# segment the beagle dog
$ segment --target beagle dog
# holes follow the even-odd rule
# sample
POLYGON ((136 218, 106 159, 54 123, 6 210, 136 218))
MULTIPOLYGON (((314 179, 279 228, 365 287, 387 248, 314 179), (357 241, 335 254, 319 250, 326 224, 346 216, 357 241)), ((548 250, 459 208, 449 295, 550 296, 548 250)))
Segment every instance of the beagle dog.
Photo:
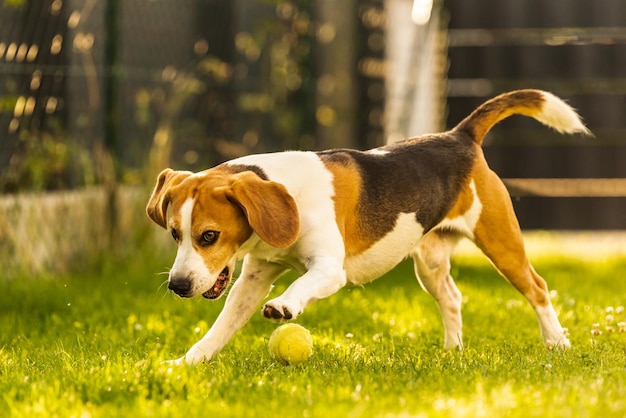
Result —
POLYGON ((513 114, 525 114, 562 133, 590 133, 571 106, 550 93, 538 90, 521 90, 505 93, 484 103, 450 131, 410 139, 366 151, 339 149, 316 152, 290 151, 241 157, 197 173, 167 169, 161 172, 146 208, 148 216, 156 223, 169 231, 179 247, 168 280, 168 288, 181 297, 190 298, 199 295, 212 300, 223 295, 231 282, 236 261, 243 259, 241 274, 230 290, 224 307, 207 334, 174 363, 192 364, 211 359, 242 328, 267 296, 274 282, 290 268, 301 275, 281 295, 263 304, 262 315, 272 320, 291 320, 300 315, 311 302, 328 297, 347 285, 362 285, 383 275, 407 257, 413 257, 416 276, 422 288, 436 299, 445 327, 444 348, 462 347, 461 295, 450 274, 450 255, 456 243, 464 236, 476 244, 505 278, 530 302, 537 316, 545 346, 567 348, 571 344, 554 311, 545 280, 537 274, 527 259, 520 229, 508 192, 499 177, 489 169, 481 148, 483 138, 493 125, 513 114))

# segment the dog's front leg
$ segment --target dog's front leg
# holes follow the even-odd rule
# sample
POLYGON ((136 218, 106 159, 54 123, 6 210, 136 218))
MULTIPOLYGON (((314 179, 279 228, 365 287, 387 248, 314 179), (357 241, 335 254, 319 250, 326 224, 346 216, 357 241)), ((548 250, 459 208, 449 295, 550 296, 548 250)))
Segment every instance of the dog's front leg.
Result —
POLYGON ((308 258, 307 272, 292 283, 284 293, 280 296, 267 302, 262 310, 265 317, 272 319, 293 319, 303 312, 304 308, 313 301, 331 296, 346 285, 346 274, 343 268, 343 262, 335 257, 322 256, 308 258))
POLYGON ((174 363, 181 363, 194 364, 211 359, 216 354, 226 345, 236 332, 244 326, 270 291, 272 284, 286 269, 282 266, 268 263, 246 256, 240 277, 234 283, 228 295, 223 309, 210 329, 201 340, 194 344, 184 357, 174 361, 174 363))

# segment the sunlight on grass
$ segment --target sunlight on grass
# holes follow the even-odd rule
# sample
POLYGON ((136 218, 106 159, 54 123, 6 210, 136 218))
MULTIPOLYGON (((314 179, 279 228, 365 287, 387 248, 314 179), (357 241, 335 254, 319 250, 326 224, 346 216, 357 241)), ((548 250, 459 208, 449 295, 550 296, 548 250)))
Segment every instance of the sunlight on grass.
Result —
MULTIPOLYGON (((75 416, 79 417, 142 416, 205 416, 257 417, 264 415, 373 417, 494 417, 624 416, 625 412, 626 373, 625 281, 615 279, 616 272, 626 271, 626 257, 612 257, 595 261, 566 255, 538 258, 534 266, 549 282, 557 311, 574 344, 570 351, 544 350, 534 313, 527 302, 497 274, 482 256, 459 254, 452 267, 463 295, 465 350, 441 350, 443 328, 435 302, 419 288, 410 263, 404 263, 386 277, 364 287, 347 288, 325 300, 315 303, 296 321, 313 332, 314 356, 300 366, 284 366, 274 361, 267 350, 267 339, 277 325, 257 314, 216 358, 198 367, 173 367, 161 362, 180 356, 207 331, 224 303, 174 298, 161 288, 162 278, 153 273, 161 268, 161 260, 133 258, 131 266, 108 267, 106 272, 65 277, 5 281, 0 301, 0 410, 11 416, 75 416)), ((287 283, 279 283, 272 295, 283 290, 287 283)))

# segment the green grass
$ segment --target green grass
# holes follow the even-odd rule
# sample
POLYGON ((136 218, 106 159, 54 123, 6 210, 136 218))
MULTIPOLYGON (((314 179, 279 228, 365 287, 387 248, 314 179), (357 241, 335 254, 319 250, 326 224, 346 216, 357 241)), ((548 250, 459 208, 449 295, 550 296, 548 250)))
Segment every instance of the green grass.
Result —
MULTIPOLYGON (((402 417, 406 416, 483 417, 507 416, 516 417, 620 417, 626 415, 626 333, 607 333, 606 307, 626 305, 626 281, 621 276, 626 270, 626 259, 617 258, 593 262, 551 257, 535 261, 535 267, 559 293, 554 301, 564 327, 569 327, 573 348, 565 353, 543 349, 536 320, 529 305, 481 258, 465 257, 455 262, 453 273, 464 296, 465 350, 441 350, 443 330, 435 302, 417 286, 410 264, 403 264, 387 276, 362 288, 346 288, 334 296, 310 306, 297 322, 311 330, 315 345, 314 357, 300 366, 283 366, 272 359, 267 350, 267 339, 276 325, 257 315, 212 362, 195 367, 168 367, 160 361, 178 357, 206 331, 224 303, 174 298, 162 284, 167 277, 155 273, 166 269, 170 260, 155 261, 139 255, 117 266, 108 266, 96 274, 75 274, 68 277, 27 278, 4 282, 0 300, 0 416, 111 417, 115 416, 256 417, 263 416, 348 417, 402 417), (602 335, 592 336, 593 323, 599 323, 602 335)), ((616 310, 613 324, 626 320, 626 313, 616 310)))

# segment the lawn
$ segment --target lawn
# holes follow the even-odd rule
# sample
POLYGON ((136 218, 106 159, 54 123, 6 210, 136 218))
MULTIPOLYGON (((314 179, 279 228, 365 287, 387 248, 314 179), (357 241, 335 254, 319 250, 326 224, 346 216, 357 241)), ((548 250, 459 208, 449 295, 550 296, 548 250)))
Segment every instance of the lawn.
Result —
MULTIPOLYGON (((0 300, 0 411, 5 416, 114 417, 216 416, 237 417, 281 416, 328 417, 497 417, 621 417, 626 415, 626 332, 620 332, 620 322, 626 321, 622 306, 626 303, 626 256, 581 258, 554 255, 539 257, 533 263, 554 290, 554 302, 564 326, 568 328, 574 348, 566 352, 545 350, 541 342, 537 321, 529 305, 493 269, 482 257, 467 254, 456 259, 452 271, 464 296, 465 350, 443 351, 441 321, 434 301, 420 289, 407 262, 379 280, 362 288, 345 288, 335 296, 312 305, 296 322, 311 330, 316 348, 312 358, 300 366, 283 366, 272 359, 267 350, 267 339, 276 325, 258 314, 214 360, 197 367, 169 367, 160 361, 181 356, 209 327, 224 301, 182 300, 168 293, 163 273, 171 260, 139 252, 118 263, 112 263, 91 272, 58 277, 23 278, 4 282, 0 300)), ((286 276, 273 293, 279 292, 291 278, 286 276)))

